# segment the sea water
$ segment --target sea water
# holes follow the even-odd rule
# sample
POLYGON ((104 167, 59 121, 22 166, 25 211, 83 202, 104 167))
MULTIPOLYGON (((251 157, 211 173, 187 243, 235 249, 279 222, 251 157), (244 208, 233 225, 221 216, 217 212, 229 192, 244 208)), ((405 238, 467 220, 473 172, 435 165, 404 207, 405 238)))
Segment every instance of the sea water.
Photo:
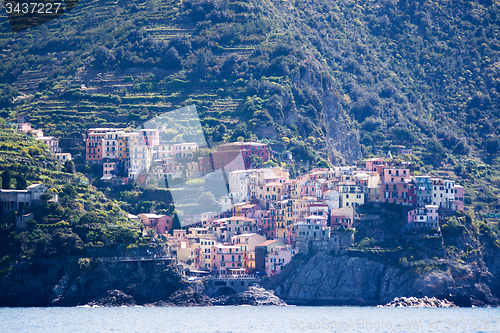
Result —
POLYGON ((494 308, 393 308, 371 307, 310 307, 296 306, 270 307, 226 306, 224 307, 195 307, 191 308, 171 307, 147 307, 89 308, 82 307, 68 308, 0 308, 0 332, 52 332, 183 332, 310 332, 500 332, 500 309, 494 308))

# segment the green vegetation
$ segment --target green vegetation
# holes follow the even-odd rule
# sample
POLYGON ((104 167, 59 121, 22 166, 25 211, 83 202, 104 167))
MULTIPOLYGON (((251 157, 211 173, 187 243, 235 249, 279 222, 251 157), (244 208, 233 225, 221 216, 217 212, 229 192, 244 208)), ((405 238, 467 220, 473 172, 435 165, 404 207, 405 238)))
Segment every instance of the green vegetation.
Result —
MULTIPOLYGON (((496 245, 498 218, 490 217, 500 213, 500 119, 498 114, 500 81, 499 30, 500 5, 494 1, 337 1, 318 0, 313 2, 188 0, 158 2, 125 0, 120 2, 82 1, 70 13, 48 24, 17 34, 8 33, 5 24, 0 29, 0 48, 9 54, 0 65, 0 117, 11 122, 20 114, 26 114, 33 125, 61 139, 61 145, 77 157, 75 164, 83 163, 84 150, 80 143, 84 129, 93 126, 135 127, 141 122, 180 106, 193 104, 197 106, 207 139, 212 142, 262 139, 289 150, 297 162, 293 175, 309 167, 351 162, 396 151, 398 144, 414 149, 411 156, 398 156, 389 162, 409 162, 413 174, 427 174, 455 180, 465 187, 466 212, 443 223, 443 238, 464 253, 474 253, 454 244, 454 239, 467 236, 496 245)), ((120 228, 139 228, 127 219, 122 209, 135 214, 141 212, 172 213, 170 192, 156 188, 153 183, 146 190, 131 186, 100 192, 87 185, 83 172, 97 178, 99 172, 89 167, 59 166, 45 152, 45 147, 28 138, 18 135, 4 125, 0 140, 0 172, 3 188, 22 188, 39 180, 59 194, 60 205, 47 202, 35 210, 35 221, 26 232, 40 238, 38 230, 48 237, 61 237, 58 227, 75 233, 83 244, 140 243, 145 240, 120 228)), ((386 229, 400 242, 400 225, 390 223, 404 218, 404 208, 381 212, 386 229)), ((1 240, 6 240, 14 229, 12 215, 5 220, 1 240)), ((275 165, 275 161, 264 162, 255 158, 256 166, 275 165)), ((187 187, 201 186, 197 180, 188 180, 187 187)), ((203 195, 206 205, 215 205, 211 197, 203 195)), ((31 256, 31 248, 22 251, 23 256, 31 256)), ((76 252, 80 243, 77 238, 73 244, 76 252)), ((458 253, 452 247, 447 253, 458 253)))
POLYGON ((50 187, 49 192, 40 196, 40 204, 31 208, 24 206, 22 211, 3 212, 0 224, 0 276, 7 273, 11 265, 16 261, 29 259, 80 256, 93 247, 107 246, 110 254, 121 245, 133 244, 137 246, 152 247, 160 246, 165 240, 152 235, 143 238, 140 227, 142 224, 130 220, 116 201, 109 200, 103 193, 88 185, 88 181, 83 174, 71 172, 67 167, 57 163, 41 143, 23 134, 18 134, 4 124, 0 130, 0 154, 2 161, 0 171, 4 188, 23 189, 30 184, 42 183, 50 187), (33 213, 32 218, 23 225, 18 223, 18 219, 24 214, 33 213), (59 203, 55 203, 52 199, 57 194, 59 203))
POLYGON ((82 129, 98 125, 129 127, 183 105, 196 104, 208 141, 266 139, 281 143, 294 157, 301 167, 324 166, 395 151, 398 144, 414 149, 413 163, 414 171, 433 174, 444 171, 465 185, 469 205, 487 214, 500 212, 499 140, 500 120, 496 111, 499 101, 498 65, 500 60, 497 48, 499 5, 493 1, 430 2, 426 1, 368 1, 262 2, 257 0, 220 2, 213 0, 166 1, 161 3, 125 0, 118 3, 81 1, 71 13, 45 25, 15 35, 0 29, 0 46, 10 54, 0 66, 0 116, 13 121, 17 114, 28 114, 32 124, 62 139, 61 145, 75 155, 83 152, 83 147, 72 143, 82 138, 82 129))

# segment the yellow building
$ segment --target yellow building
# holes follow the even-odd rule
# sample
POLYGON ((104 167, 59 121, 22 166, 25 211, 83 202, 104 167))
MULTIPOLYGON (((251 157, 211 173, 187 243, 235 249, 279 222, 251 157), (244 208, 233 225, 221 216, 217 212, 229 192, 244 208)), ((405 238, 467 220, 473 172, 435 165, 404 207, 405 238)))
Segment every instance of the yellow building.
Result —
POLYGON ((293 222, 293 200, 289 199, 287 200, 283 200, 276 203, 276 208, 275 210, 276 214, 275 219, 276 217, 276 237, 282 240, 288 240, 291 229, 293 222))
POLYGON ((283 193, 283 190, 285 185, 282 183, 275 182, 271 182, 264 185, 262 190, 263 192, 263 200, 259 200, 261 204, 261 206, 266 208, 267 210, 273 204, 277 202, 281 201, 281 197, 283 193))
POLYGON ((304 182, 305 182, 305 180, 297 179, 294 182, 289 185, 290 187, 290 197, 293 199, 301 199, 300 186, 301 181, 304 182))
POLYGON ((365 203, 363 189, 362 191, 362 186, 358 185, 354 182, 339 182, 338 185, 338 190, 340 197, 340 207, 353 207, 361 205, 365 203))
POLYGON ((245 253, 244 258, 244 267, 249 271, 254 270, 255 268, 255 251, 253 251, 245 253))
POLYGON ((191 178, 195 177, 198 173, 198 163, 196 162, 188 162, 187 164, 187 168, 185 169, 186 175, 187 178, 191 178))
POLYGON ((119 160, 128 160, 129 158, 130 147, 129 142, 132 133, 128 132, 123 132, 118 135, 118 151, 119 149, 118 156, 119 160))

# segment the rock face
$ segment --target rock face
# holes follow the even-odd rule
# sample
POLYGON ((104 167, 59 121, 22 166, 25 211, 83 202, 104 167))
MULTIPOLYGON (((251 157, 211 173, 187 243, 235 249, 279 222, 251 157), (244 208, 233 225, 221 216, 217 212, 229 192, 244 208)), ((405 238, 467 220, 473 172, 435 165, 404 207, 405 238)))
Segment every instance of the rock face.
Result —
POLYGON ((357 132, 353 129, 347 116, 340 103, 340 99, 336 90, 330 87, 325 87, 322 78, 316 74, 322 66, 320 63, 316 63, 316 70, 308 70, 302 75, 297 74, 292 76, 292 82, 298 86, 303 85, 308 85, 316 92, 316 96, 321 102, 323 110, 323 122, 327 130, 326 134, 329 157, 333 163, 338 163, 343 160, 350 164, 362 158, 362 151, 357 132))
POLYGON ((407 298, 405 297, 397 298, 383 306, 388 307, 421 307, 444 308, 451 308, 458 307, 454 303, 447 300, 441 300, 434 297, 430 298, 426 297, 422 298, 411 297, 407 298))
POLYGON ((119 290, 113 290, 107 292, 106 296, 96 301, 91 302, 87 305, 92 306, 105 306, 109 307, 118 306, 130 306, 135 305, 135 301, 133 297, 124 293, 119 290))
POLYGON ((461 306, 497 304, 498 300, 492 296, 489 286, 489 274, 483 270, 463 266, 463 272, 458 272, 455 266, 439 269, 417 270, 410 268, 398 268, 363 258, 343 256, 337 256, 319 252, 311 257, 300 255, 295 257, 291 264, 287 265, 281 275, 266 286, 275 290, 275 294, 290 304, 317 305, 371 305, 386 304, 395 298, 404 296, 429 297, 436 297, 450 300, 461 306), (469 295, 465 299, 462 295, 469 295))
POLYGON ((228 297, 223 297, 216 299, 212 300, 213 305, 243 305, 266 306, 280 306, 287 305, 279 297, 275 296, 273 291, 269 291, 261 287, 255 286, 250 286, 243 292, 232 295, 228 297))
POLYGON ((201 289, 186 280, 183 276, 179 267, 173 262, 150 261, 139 264, 135 262, 92 262, 88 267, 79 267, 76 262, 66 262, 54 260, 45 260, 16 265, 12 272, 0 281, 0 306, 61 306, 92 305, 111 306, 152 304, 162 302, 167 305, 209 305, 208 298, 203 293, 201 289))

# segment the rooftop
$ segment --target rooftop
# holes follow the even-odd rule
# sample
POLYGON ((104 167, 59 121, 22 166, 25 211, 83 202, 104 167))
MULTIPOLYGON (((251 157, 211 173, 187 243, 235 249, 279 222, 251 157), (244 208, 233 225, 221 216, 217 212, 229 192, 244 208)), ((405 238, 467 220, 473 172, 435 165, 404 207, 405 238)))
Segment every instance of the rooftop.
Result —
POLYGON ((267 246, 276 242, 280 242, 279 241, 278 239, 273 239, 275 240, 267 240, 264 242, 258 245, 259 246, 267 246))

